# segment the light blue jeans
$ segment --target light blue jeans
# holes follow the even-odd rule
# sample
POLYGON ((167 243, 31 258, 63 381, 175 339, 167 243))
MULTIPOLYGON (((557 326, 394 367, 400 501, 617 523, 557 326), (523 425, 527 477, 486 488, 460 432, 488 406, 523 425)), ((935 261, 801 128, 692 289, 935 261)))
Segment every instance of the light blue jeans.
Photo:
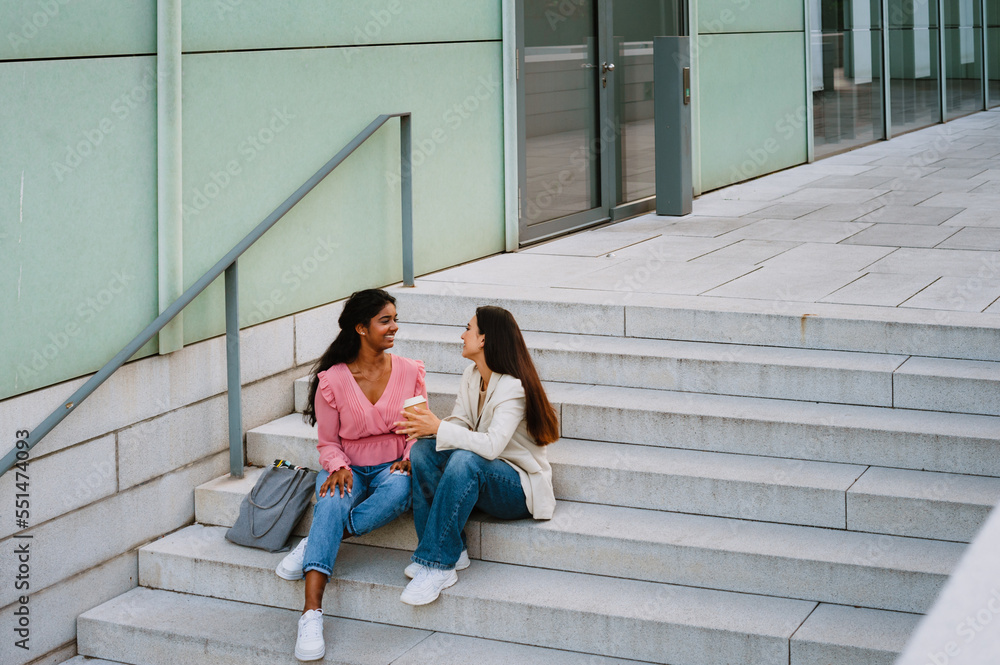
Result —
POLYGON ((305 553, 303 571, 316 570, 330 577, 345 530, 351 535, 362 535, 387 524, 409 509, 411 502, 411 485, 409 475, 398 472, 390 472, 392 461, 380 465, 368 466, 352 466, 353 484, 351 493, 341 497, 338 488, 329 491, 325 497, 319 497, 319 490, 330 474, 324 470, 317 475, 315 489, 317 498, 305 553))
POLYGON ((501 459, 489 460, 467 450, 436 451, 436 438, 418 440, 410 450, 412 469, 414 522, 419 542, 411 560, 428 567, 438 569, 453 569, 465 545, 464 527, 473 509, 478 508, 491 515, 503 519, 516 519, 530 517, 518 472, 501 459))

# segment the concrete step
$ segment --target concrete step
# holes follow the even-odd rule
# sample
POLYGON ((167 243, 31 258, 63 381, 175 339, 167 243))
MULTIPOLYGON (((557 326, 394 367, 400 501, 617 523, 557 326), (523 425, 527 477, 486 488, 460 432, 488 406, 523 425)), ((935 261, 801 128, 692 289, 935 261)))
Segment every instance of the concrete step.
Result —
POLYGON ((505 286, 435 281, 433 277, 418 280, 415 288, 392 288, 402 322, 464 326, 480 305, 497 305, 511 310, 522 330, 799 348, 836 350, 977 360, 1000 361, 1000 346, 995 343, 1000 325, 1000 315, 962 312, 946 312, 900 308, 654 294, 639 291, 615 292, 524 286, 505 286))
POLYGON ((853 530, 947 540, 969 543, 986 521, 993 508, 1000 500, 1000 479, 987 477, 870 467, 847 492, 847 528, 853 530))
MULTIPOLYGON (((78 619, 78 646, 80 653, 115 657, 137 665, 173 665, 178 662, 205 665, 262 665, 299 663, 293 656, 299 611, 139 587, 87 612, 78 619)), ((356 665, 398 665, 431 663, 442 664, 475 662, 481 665, 504 665, 511 663, 574 665, 584 659, 595 665, 623 665, 636 662, 455 635, 329 616, 323 621, 327 652, 323 662, 356 665)), ((102 663, 107 661, 86 660, 78 656, 81 663, 102 663)))
MULTIPOLYGON (((324 601, 325 612, 339 617, 601 655, 676 665, 728 663, 787 664, 790 637, 817 605, 809 602, 731 593, 477 561, 433 604, 416 608, 401 603, 398 598, 407 580, 401 573, 410 558, 403 552, 346 544, 342 549, 324 601)), ((290 609, 301 608, 303 583, 282 581, 272 571, 282 556, 236 546, 224 540, 221 528, 191 526, 140 549, 140 584, 154 588, 290 609)))
MULTIPOLYGON (((784 523, 840 528, 846 528, 845 492, 865 470, 864 466, 816 462, 569 439, 563 439, 549 449, 549 460, 553 467, 553 482, 557 499, 784 523)), ((265 466, 279 458, 312 468, 319 468, 315 432, 295 414, 248 432, 248 455, 250 464, 265 466)), ((237 491, 241 497, 251 487, 241 485, 237 491)))
MULTIPOLYGON (((590 335, 527 332, 525 338, 542 379, 548 381, 788 399, 837 403, 893 406, 893 372, 907 360, 907 356, 865 353, 613 337, 590 335)), ((401 325, 393 350, 401 355, 423 360, 428 371, 460 375, 469 362, 460 355, 460 336, 464 328, 416 324, 401 325)), ((996 379, 1000 386, 999 370, 996 379)))
POLYGON ((868 665, 894 665, 920 620, 921 615, 890 612, 825 604, 820 604, 793 636, 790 649, 790 665, 824 665, 854 663, 864 663, 868 665))
MULTIPOLYGON (((888 656, 900 651, 918 615, 826 605, 797 601, 477 561, 432 605, 413 609, 397 600, 406 580, 401 571, 408 561, 407 553, 345 544, 325 596, 324 609, 330 615, 448 633, 660 663, 703 665, 713 663, 752 664, 773 663, 861 665, 892 662, 888 656), (831 653, 838 655, 833 661, 815 660, 831 653)), ((144 547, 140 552, 140 581, 145 586, 295 610, 301 608, 303 583, 283 581, 272 573, 281 555, 235 546, 222 539, 222 530, 194 526, 144 547)))
MULTIPOLYGON (((545 382, 547 393, 560 415, 562 436, 569 438, 829 462, 1000 477, 1000 417, 891 408, 818 403, 657 390, 545 382)), ((431 408, 439 415, 450 413, 459 384, 457 375, 428 373, 427 382, 431 408)), ((295 381, 296 406, 305 405, 306 381, 295 381)), ((270 424, 253 432, 269 432, 270 424)))
MULTIPOLYGON (((926 611, 964 550, 963 544, 867 534, 593 504, 561 501, 552 520, 541 522, 531 520, 501 521, 476 513, 466 530, 472 558, 499 562, 657 582, 911 612, 926 611)), ((241 496, 233 492, 212 492, 203 486, 198 494, 205 507, 198 509, 198 522, 228 527, 235 521, 241 496), (206 493, 221 495, 206 500, 206 493)), ((417 546, 410 516, 353 542, 411 551, 417 546)), ((296 533, 308 534, 309 515, 296 533)))
MULTIPOLYGON (((560 333, 526 332, 525 337, 543 381, 627 387, 711 394, 744 396, 993 415, 1000 415, 1000 363, 913 357, 899 355, 666 340, 560 333)), ((441 325, 408 324, 401 326, 393 349, 397 354, 423 360, 429 372, 460 375, 469 361, 459 355, 461 328, 441 325)))

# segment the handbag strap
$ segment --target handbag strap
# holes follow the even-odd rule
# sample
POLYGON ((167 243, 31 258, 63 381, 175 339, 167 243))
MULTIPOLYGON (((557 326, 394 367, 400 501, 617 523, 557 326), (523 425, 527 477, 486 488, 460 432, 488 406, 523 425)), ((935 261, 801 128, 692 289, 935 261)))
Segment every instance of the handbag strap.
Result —
POLYGON ((247 498, 251 506, 264 510, 268 510, 277 506, 279 502, 284 502, 278 514, 267 528, 261 533, 256 533, 255 526, 255 510, 249 510, 250 531, 253 538, 261 538, 277 525, 289 504, 289 495, 296 493, 309 472, 303 469, 295 471, 297 477, 293 483, 289 483, 287 488, 280 498, 269 506, 263 506, 256 503, 253 498, 254 491, 258 490, 256 486, 247 498))

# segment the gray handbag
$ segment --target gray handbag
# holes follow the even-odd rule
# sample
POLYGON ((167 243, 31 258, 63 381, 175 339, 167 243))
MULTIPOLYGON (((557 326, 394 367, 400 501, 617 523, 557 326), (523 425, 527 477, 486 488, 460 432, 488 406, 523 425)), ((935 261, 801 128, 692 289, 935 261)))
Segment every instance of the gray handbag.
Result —
POLYGON ((309 506, 317 475, 316 471, 300 468, 277 467, 272 466, 265 471, 241 504, 239 515, 235 523, 226 533, 227 540, 240 545, 276 552, 288 550, 286 543, 293 529, 309 506))

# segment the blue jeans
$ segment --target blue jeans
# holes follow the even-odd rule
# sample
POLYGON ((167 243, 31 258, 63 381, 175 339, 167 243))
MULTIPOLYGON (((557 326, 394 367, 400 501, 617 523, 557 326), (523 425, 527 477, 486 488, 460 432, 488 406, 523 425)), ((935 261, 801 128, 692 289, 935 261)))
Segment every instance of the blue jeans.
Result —
POLYGON ((320 488, 330 474, 323 470, 317 475, 315 488, 317 497, 305 552, 303 571, 316 570, 330 577, 345 529, 350 535, 364 535, 390 522, 409 509, 411 501, 410 479, 406 474, 389 471, 393 461, 379 465, 369 466, 352 466, 353 484, 351 493, 341 497, 338 489, 334 488, 324 497, 319 497, 320 488))
POLYGON ((473 509, 478 508, 491 515, 503 519, 516 519, 530 517, 518 472, 501 459, 488 460, 474 453, 463 450, 436 451, 436 439, 419 439, 411 449, 413 510, 418 546, 412 557, 414 562, 436 569, 453 569, 465 545, 464 527, 473 509))

